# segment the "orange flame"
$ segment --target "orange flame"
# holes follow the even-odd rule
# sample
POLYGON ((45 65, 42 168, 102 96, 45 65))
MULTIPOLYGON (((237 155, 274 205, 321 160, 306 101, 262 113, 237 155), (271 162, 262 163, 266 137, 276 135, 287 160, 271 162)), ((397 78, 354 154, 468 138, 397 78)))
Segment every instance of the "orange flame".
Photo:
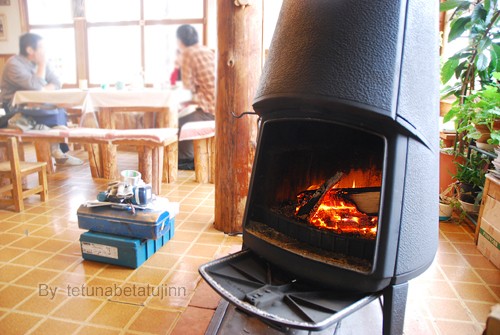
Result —
POLYGON ((375 238, 377 230, 378 217, 374 216, 370 216, 359 211, 354 203, 343 197, 340 191, 332 189, 325 196, 322 203, 317 208, 315 212, 310 214, 309 223, 320 228, 333 230, 339 233, 354 233, 359 234, 367 238, 375 238))

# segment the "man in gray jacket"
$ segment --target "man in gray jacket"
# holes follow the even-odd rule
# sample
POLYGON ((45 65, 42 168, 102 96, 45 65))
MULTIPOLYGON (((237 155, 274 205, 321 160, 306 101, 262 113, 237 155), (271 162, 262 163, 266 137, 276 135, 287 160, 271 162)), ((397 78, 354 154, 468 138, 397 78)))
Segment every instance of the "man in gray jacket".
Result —
MULTIPOLYGON (((21 36, 19 41, 20 53, 10 58, 4 66, 2 78, 0 85, 0 100, 7 115, 16 112, 12 106, 12 100, 16 92, 20 90, 56 90, 61 88, 61 83, 57 76, 47 64, 43 41, 41 36, 31 33, 26 33, 21 36)), ((66 126, 67 122, 67 117, 64 109, 50 108, 50 111, 42 109, 33 111, 28 115, 38 124, 42 124, 49 127, 66 126)), ((80 159, 71 156, 66 153, 69 149, 67 144, 52 145, 52 154, 58 165, 80 165, 83 163, 80 159)))

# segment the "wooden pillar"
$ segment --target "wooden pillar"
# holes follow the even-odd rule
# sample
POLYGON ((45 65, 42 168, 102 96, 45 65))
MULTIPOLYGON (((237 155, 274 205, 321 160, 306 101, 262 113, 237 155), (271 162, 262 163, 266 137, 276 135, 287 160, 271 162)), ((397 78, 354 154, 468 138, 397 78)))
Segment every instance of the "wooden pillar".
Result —
POLYGON ((238 114, 250 110, 261 73, 262 55, 262 0, 251 1, 245 0, 230 1, 226 0, 217 0, 218 59, 217 72, 216 135, 215 206, 215 228, 226 233, 238 233, 242 231, 242 223, 255 151, 256 132, 257 118, 250 116, 245 116, 238 120, 232 116, 231 112, 238 114), (250 3, 246 6, 240 4, 250 3))

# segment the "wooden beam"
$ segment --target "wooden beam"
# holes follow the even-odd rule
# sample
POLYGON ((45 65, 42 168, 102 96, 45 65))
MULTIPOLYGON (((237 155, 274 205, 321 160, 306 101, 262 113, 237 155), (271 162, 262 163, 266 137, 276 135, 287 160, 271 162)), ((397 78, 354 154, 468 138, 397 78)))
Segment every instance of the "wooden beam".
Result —
POLYGON ((246 116, 238 120, 232 116, 231 112, 238 114, 250 110, 261 73, 262 55, 262 1, 251 1, 250 5, 240 6, 238 1, 217 0, 218 51, 216 113, 216 135, 215 139, 216 153, 215 188, 215 228, 226 233, 238 233, 242 231, 242 223, 255 151, 257 127, 256 117, 246 116))

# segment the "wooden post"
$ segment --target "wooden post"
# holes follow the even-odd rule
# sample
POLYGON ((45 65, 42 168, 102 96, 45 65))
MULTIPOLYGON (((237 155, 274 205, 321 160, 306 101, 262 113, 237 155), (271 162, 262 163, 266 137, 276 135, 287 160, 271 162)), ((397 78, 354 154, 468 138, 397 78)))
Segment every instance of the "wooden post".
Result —
POLYGON ((217 3, 218 43, 217 90, 216 105, 216 137, 215 204, 215 228, 226 233, 238 233, 242 231, 242 223, 255 151, 255 145, 257 118, 250 116, 246 116, 240 119, 234 118, 230 113, 240 114, 246 111, 250 111, 261 71, 262 57, 262 1, 238 1, 219 0, 217 3), (246 7, 243 3, 249 3, 246 7))

